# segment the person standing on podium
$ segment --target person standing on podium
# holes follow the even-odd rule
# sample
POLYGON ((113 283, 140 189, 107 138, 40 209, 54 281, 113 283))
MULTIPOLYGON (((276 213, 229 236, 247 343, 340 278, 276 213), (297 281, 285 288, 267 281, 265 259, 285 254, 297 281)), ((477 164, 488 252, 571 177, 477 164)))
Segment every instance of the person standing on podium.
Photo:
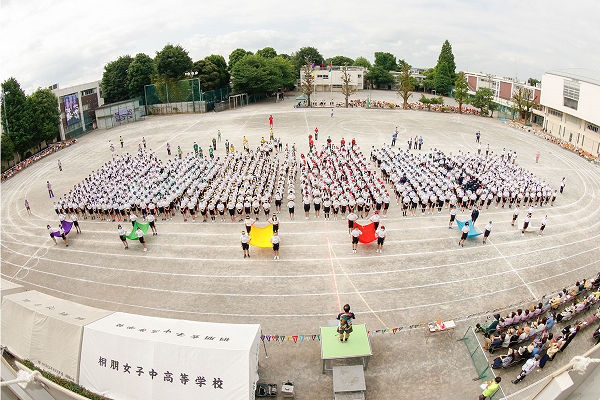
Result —
POLYGON ((337 318, 340 322, 338 328, 339 338, 339 342, 343 343, 348 341, 349 336, 352 331, 352 319, 356 319, 354 313, 350 312, 350 308, 349 304, 345 304, 343 308, 344 312, 338 314, 337 318))

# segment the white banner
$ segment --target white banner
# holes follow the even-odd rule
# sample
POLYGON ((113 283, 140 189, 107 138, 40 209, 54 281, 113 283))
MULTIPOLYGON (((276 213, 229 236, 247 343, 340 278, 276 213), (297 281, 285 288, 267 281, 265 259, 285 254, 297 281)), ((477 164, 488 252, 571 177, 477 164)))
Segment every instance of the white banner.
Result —
POLYGON ((243 325, 210 323, 150 317, 124 313, 115 313, 85 327, 80 362, 80 384, 90 390, 108 397, 121 400, 208 399, 213 400, 228 399, 253 399, 257 377, 260 325, 243 325))

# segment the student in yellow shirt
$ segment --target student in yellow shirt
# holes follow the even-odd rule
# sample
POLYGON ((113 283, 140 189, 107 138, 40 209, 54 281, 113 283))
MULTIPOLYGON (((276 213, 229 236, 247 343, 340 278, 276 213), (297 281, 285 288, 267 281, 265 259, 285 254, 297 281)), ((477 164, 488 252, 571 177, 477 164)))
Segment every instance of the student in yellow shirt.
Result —
POLYGON ((493 380, 482 383, 487 385, 487 386, 479 397, 479 400, 484 400, 495 393, 498 388, 501 381, 501 377, 497 377, 493 380))

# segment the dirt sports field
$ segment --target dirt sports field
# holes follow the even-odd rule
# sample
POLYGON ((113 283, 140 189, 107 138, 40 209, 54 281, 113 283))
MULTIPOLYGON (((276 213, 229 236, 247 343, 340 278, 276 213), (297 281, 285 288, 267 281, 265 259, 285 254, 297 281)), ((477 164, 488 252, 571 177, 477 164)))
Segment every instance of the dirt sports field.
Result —
MULTIPOLYGON (((148 117, 144 120, 105 131, 95 131, 79 139, 76 144, 43 159, 2 184, 1 215, 2 277, 34 290, 100 308, 161 317, 231 323, 260 323, 264 336, 305 336, 304 340, 267 341, 268 359, 261 347, 260 376, 266 382, 294 381, 298 399, 332 399, 332 374, 321 374, 319 341, 310 338, 338 314, 341 305, 349 303, 357 316, 355 323, 365 323, 370 331, 373 354, 366 375, 367 399, 432 399, 443 398, 460 399, 477 398, 480 392, 474 367, 462 342, 457 341, 469 326, 485 320, 486 315, 466 317, 530 299, 530 304, 582 278, 595 276, 600 270, 600 169, 582 158, 532 134, 511 127, 495 119, 449 113, 379 109, 336 109, 332 118, 330 108, 295 109, 293 98, 277 103, 261 103, 218 113, 148 117), (354 138, 368 159, 371 146, 389 145, 394 128, 399 130, 398 146, 405 150, 408 136, 423 136, 423 152, 435 147, 447 153, 476 152, 475 133, 480 130, 482 144, 498 154, 504 148, 518 152, 518 163, 557 189, 565 176, 566 189, 553 206, 535 208, 530 230, 522 237, 519 229, 510 225, 513 210, 493 207, 482 211, 476 226, 480 232, 490 219, 494 227, 488 245, 482 245, 481 236, 467 240, 463 248, 458 246, 458 229, 448 230, 449 211, 405 218, 393 198, 387 218, 381 219, 388 232, 383 253, 376 253, 376 244, 360 245, 353 255, 345 220, 305 219, 297 199, 297 218, 290 222, 284 205, 281 216, 281 260, 273 260, 273 250, 250 247, 252 259, 244 259, 239 242, 242 222, 184 222, 180 215, 168 221, 157 220, 158 236, 147 236, 148 251, 143 253, 139 243, 132 243, 126 252, 117 235, 117 222, 81 220, 82 235, 69 234, 70 246, 55 245, 46 233, 46 224, 58 225, 45 183, 50 180, 57 199, 111 158, 110 143, 114 143, 118 154, 136 152, 143 136, 160 159, 167 160, 166 141, 190 153, 195 140, 205 151, 219 128, 223 136, 214 155, 223 156, 225 139, 241 150, 244 135, 253 149, 269 132, 268 116, 273 114, 275 136, 307 153, 308 134, 319 128, 319 148, 329 135, 335 143, 354 138), (460 319, 454 337, 434 336, 425 343, 425 328, 413 326, 440 318, 460 319), (548 215, 548 226, 540 238, 536 229, 544 215, 548 215), (29 217, 23 204, 27 197, 33 213, 29 217), (125 144, 122 150, 118 143, 121 134, 125 144), (541 153, 539 163, 534 162, 537 150, 541 153), (57 168, 57 158, 62 162, 63 172, 57 168)), ((510 383, 519 370, 502 371, 504 392, 508 395, 557 369, 563 361, 555 361, 542 374, 535 372, 517 387, 510 383)), ((575 355, 591 348, 588 332, 568 349, 575 355)), ((373 99, 400 102, 393 92, 372 92, 373 99)), ((368 92, 361 92, 353 98, 366 98, 368 92)), ((459 220, 470 219, 459 212, 459 220)))

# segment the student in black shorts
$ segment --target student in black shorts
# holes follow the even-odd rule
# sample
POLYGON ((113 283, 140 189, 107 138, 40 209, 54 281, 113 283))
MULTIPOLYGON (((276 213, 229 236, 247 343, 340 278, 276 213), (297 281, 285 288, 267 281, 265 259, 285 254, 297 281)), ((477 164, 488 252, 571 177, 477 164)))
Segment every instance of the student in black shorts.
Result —
POLYGON ((124 245, 124 248, 128 250, 128 246, 125 234, 126 234, 126 232, 119 223, 118 227, 118 231, 119 237, 124 245))

